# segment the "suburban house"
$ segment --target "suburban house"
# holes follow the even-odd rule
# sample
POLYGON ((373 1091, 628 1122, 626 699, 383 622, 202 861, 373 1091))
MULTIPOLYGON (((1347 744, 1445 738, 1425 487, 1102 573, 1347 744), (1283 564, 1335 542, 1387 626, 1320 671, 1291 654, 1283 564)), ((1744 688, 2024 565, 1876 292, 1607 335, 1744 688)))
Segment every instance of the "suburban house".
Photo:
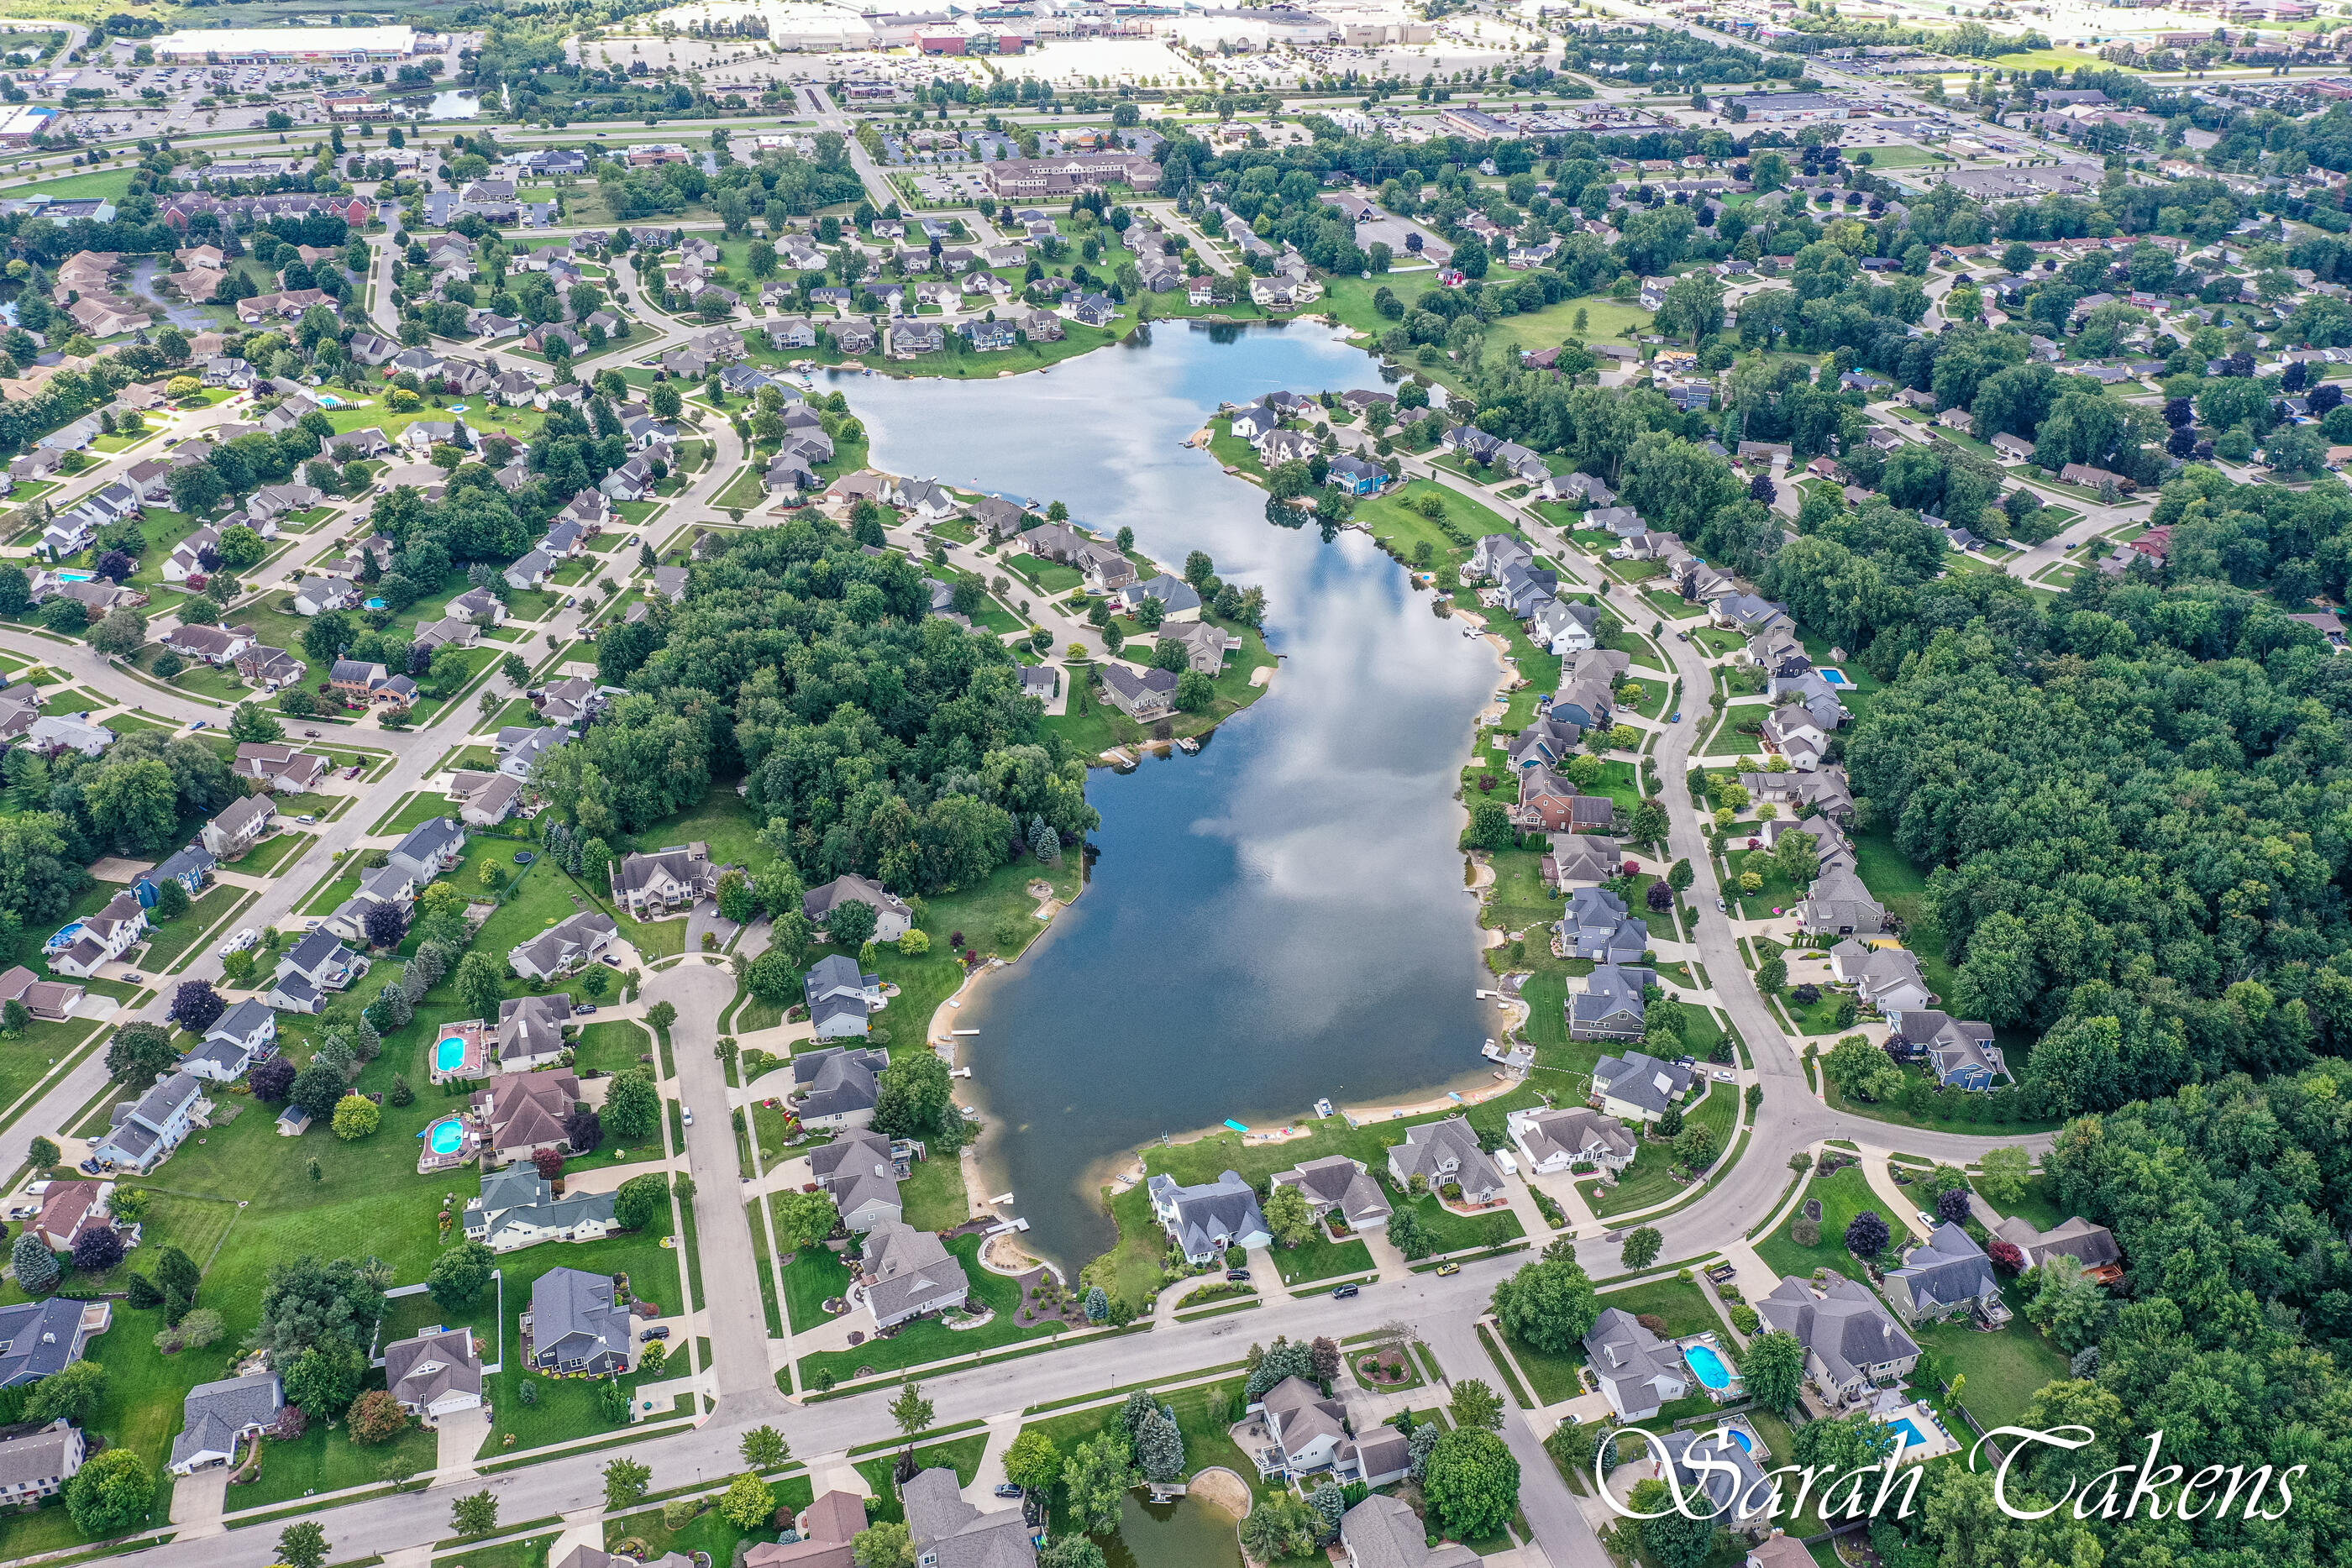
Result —
POLYGON ((858 1283, 879 1329, 888 1329, 916 1317, 963 1305, 971 1287, 961 1265, 932 1232, 914 1229, 901 1222, 885 1220, 866 1234, 858 1283))
POLYGON ((34 1019, 58 1021, 69 1018, 87 995, 86 987, 43 979, 20 964, 0 974, 0 1005, 9 1001, 20 1002, 34 1019))
POLYGON ((1325 1396, 1314 1383, 1291 1375, 1265 1392, 1260 1408, 1264 1426, 1284 1473, 1295 1479, 1336 1467, 1340 1447, 1349 1439, 1345 1405, 1339 1398, 1325 1396))
POLYGON ((912 926, 913 912, 907 903, 868 879, 854 874, 845 874, 803 894, 803 914, 819 928, 827 925, 835 909, 845 902, 862 903, 876 910, 877 922, 872 939, 877 942, 895 942, 912 926))
POLYGON ((1687 1428, 1668 1433, 1659 1441, 1685 1498, 1692 1500, 1693 1512, 1698 1511, 1696 1500, 1702 1497, 1715 1505, 1711 1518, 1717 1527, 1749 1536, 1769 1527, 1768 1500, 1774 1490, 1751 1455, 1725 1427, 1704 1429, 1687 1428))
POLYGON ((1640 1323, 1634 1314, 1614 1307, 1602 1310, 1582 1340, 1588 1364, 1615 1415, 1622 1421, 1641 1421, 1655 1416, 1663 1405, 1681 1398, 1691 1392, 1692 1377, 1678 1347, 1640 1323))
POLYGON ((145 1175, 170 1156, 208 1108, 200 1081, 186 1071, 177 1071, 163 1077, 135 1102, 124 1102, 114 1106, 110 1129, 92 1144, 91 1155, 120 1169, 145 1175))
POLYGON ((1623 1123, 1584 1106, 1509 1113, 1506 1128, 1532 1174, 1551 1174, 1589 1168, 1616 1174, 1632 1162, 1637 1153, 1638 1140, 1623 1123))
POLYGON ((79 1469, 88 1451, 81 1429, 62 1417, 35 1429, 17 1428, 15 1435, 0 1439, 0 1505, 28 1506, 46 1497, 57 1495, 79 1469))
POLYGON ((1838 983, 1854 987, 1858 1001, 1864 1007, 1897 1022, 1904 1015, 1931 1007, 1937 998, 1928 988, 1916 955, 1901 947, 1873 947, 1848 937, 1830 950, 1832 975, 1838 983))
POLYGON ((276 825, 275 802, 268 793, 259 793, 240 798, 223 810, 199 831, 205 848, 223 862, 239 859, 273 831, 276 825))
POLYGON ((1140 724, 1165 718, 1172 713, 1179 677, 1173 673, 1154 667, 1139 671, 1118 661, 1107 661, 1101 667, 1099 676, 1105 695, 1113 705, 1140 724))
POLYGON ((1306 1199, 1309 1212, 1318 1218, 1335 1210, 1348 1225, 1358 1230, 1384 1228, 1393 1210, 1377 1179, 1371 1176, 1362 1162, 1342 1155, 1331 1155, 1303 1163, 1272 1176, 1273 1185, 1297 1187, 1306 1199))
POLYGON ((389 1343, 383 1354, 387 1387, 401 1406, 424 1426, 436 1426, 441 1417, 482 1406, 482 1369, 470 1329, 460 1327, 430 1332, 389 1343))
POLYGON ((282 1381, 277 1372, 264 1372, 196 1385, 184 1396, 183 1430, 173 1438, 168 1467, 174 1475, 185 1476, 204 1468, 233 1462, 241 1446, 275 1424, 285 1406, 282 1381))
POLYGON ((616 1304, 613 1277, 560 1267, 540 1276, 533 1283, 529 1329, 532 1335, 531 1365, 545 1371, 601 1376, 628 1370, 634 1333, 628 1308, 616 1304))
POLYGON ((1482 1205, 1502 1195, 1505 1177, 1491 1157, 1480 1148, 1476 1134, 1464 1116, 1457 1114, 1436 1122, 1418 1124, 1407 1130, 1405 1141, 1388 1149, 1389 1173, 1399 1186, 1410 1190, 1413 1177, 1420 1176, 1428 1189, 1437 1192, 1449 1184, 1459 1184, 1459 1202, 1482 1205))
POLYGON ((568 1046, 562 1032, 572 1018, 572 1000, 567 993, 557 992, 501 1000, 496 1030, 491 1032, 492 1054, 500 1073, 526 1072, 556 1063, 568 1046))
POLYGON ((803 980, 804 998, 817 1039, 863 1038, 868 1033, 870 1015, 879 998, 879 978, 865 976, 856 959, 836 952, 812 965, 803 980))
POLYGON ((1870 1386, 1889 1385, 1911 1373, 1920 1351, 1867 1286, 1823 1270, 1824 1284, 1818 1291, 1807 1281, 1784 1277, 1770 1293, 1753 1304, 1769 1327, 1793 1334, 1805 1348, 1807 1372, 1831 1406, 1862 1398, 1870 1386))
POLYGON ((1814 935, 1872 936, 1885 933, 1885 912, 1853 869, 1842 866, 1824 870, 1807 890, 1806 896, 1795 908, 1801 929, 1814 935))
POLYGON ((485 1148, 492 1166, 529 1159, 541 1149, 569 1150, 565 1124, 583 1099, 576 1076, 569 1071, 509 1072, 498 1074, 469 1098, 473 1113, 486 1130, 485 1148))
POLYGON ((1557 926, 1562 955, 1611 965, 1638 963, 1650 946, 1650 934, 1645 921, 1630 917, 1622 899, 1603 886, 1579 887, 1569 895, 1563 915, 1557 926))
POLYGON ((814 1150, 809 1156, 812 1176, 817 1186, 834 1197, 843 1224, 853 1232, 865 1233, 884 1223, 899 1221, 903 1217, 898 1166, 889 1137, 867 1129, 857 1129, 814 1150))
POLYGON ((878 1077, 888 1063, 887 1052, 880 1048, 835 1047, 796 1054, 792 1061, 794 1108, 804 1128, 846 1130, 869 1125, 878 1093, 878 1077))
POLYGON ((37 1237, 53 1252, 69 1252, 75 1241, 87 1231, 117 1228, 109 1207, 112 1184, 89 1180, 51 1180, 35 1183, 28 1191, 38 1191, 38 1210, 25 1222, 24 1232, 37 1237))
POLYGON ((1995 1044, 1992 1028, 1981 1021, 1955 1019, 1937 1009, 1923 1009, 1904 1013, 1886 1043, 1891 1053, 1907 1060, 1924 1060, 1941 1085, 1979 1092, 1990 1091, 1998 1078, 2008 1076, 2000 1048, 1995 1044))
POLYGON ((652 853, 630 853, 611 864, 608 883, 614 900, 626 905, 634 918, 644 921, 687 914, 698 902, 714 895, 722 868, 711 862, 706 842, 695 841, 687 845, 668 847, 652 853))
POLYGON ((83 918, 70 943, 47 956, 51 971, 80 979, 92 977, 106 964, 115 962, 148 933, 149 925, 147 907, 133 892, 117 894, 99 914, 83 918))
POLYGON ((1236 1173, 1228 1169, 1215 1182, 1185 1187, 1165 1174, 1152 1176, 1146 1186, 1154 1212, 1181 1252, 1192 1263, 1206 1265, 1224 1257, 1231 1247, 1254 1248, 1268 1246, 1272 1239, 1254 1191, 1236 1173))
POLYGON ((1592 1078, 1593 1092, 1601 1098, 1602 1111, 1623 1121, 1646 1123, 1657 1119, 1670 1104, 1682 1098, 1692 1088, 1696 1076, 1693 1069, 1675 1062, 1664 1061, 1639 1051, 1628 1051, 1622 1056, 1603 1056, 1596 1062, 1592 1078))
POLYGON ((274 1054, 277 1033, 276 1013, 264 1002, 250 997, 232 1006, 205 1032, 202 1043, 181 1061, 183 1069, 193 1075, 222 1083, 231 1082, 245 1073, 254 1061, 274 1054))
POLYGON ((1611 796, 1584 796, 1574 783, 1543 765, 1522 769, 1515 821, 1524 828, 1552 832, 1612 833, 1615 826, 1616 804, 1611 796))
POLYGON ((615 1215, 613 1193, 569 1193, 559 1199, 530 1162, 520 1162, 483 1174, 480 1195, 467 1204, 462 1219, 467 1238, 486 1243, 495 1253, 516 1250, 550 1240, 581 1242, 598 1239, 611 1233, 615 1215))
POLYGON ((1901 1266, 1885 1273, 1884 1292, 1890 1305, 1906 1323, 1933 1321, 1964 1313, 1977 1313, 1990 1322, 2005 1322, 2008 1316, 1989 1258, 1961 1226, 1947 1222, 1937 1227, 1927 1240, 1907 1252, 1901 1266))
POLYGON ((1034 1568, 1036 1553, 1031 1527, 1022 1508, 983 1511, 965 1500, 953 1468, 921 1469, 899 1489, 908 1534, 916 1553, 917 1568, 1034 1568))
POLYGON ((2037 1230, 2031 1222, 2012 1215, 1991 1228, 1995 1238, 2019 1247, 2026 1268, 2037 1268, 2060 1256, 2074 1258, 2094 1280, 2110 1285, 2122 1279, 2122 1255, 2110 1229, 2077 1216, 2049 1231, 2037 1230))
POLYGON ((1340 1521, 1340 1539, 1349 1568, 1477 1568, 1482 1559, 1467 1545, 1447 1541, 1434 1547, 1427 1545, 1428 1532, 1422 1517, 1402 1497, 1377 1492, 1349 1510, 1340 1521))
POLYGON ((302 752, 287 743, 240 743, 231 772, 238 778, 254 780, 267 790, 285 789, 297 793, 311 791, 325 777, 329 769, 326 758, 302 752))
POLYGON ((467 828, 478 829, 495 826, 512 816, 523 796, 522 781, 502 771, 459 770, 452 773, 447 797, 457 808, 457 819, 467 828))
POLYGON ((526 977, 551 981, 602 956, 619 934, 615 920, 599 911, 590 910, 576 914, 509 950, 509 960, 518 974, 526 977))
MULTIPOLYGON (((742 1568, 854 1568, 854 1539, 866 1528, 866 1504, 860 1497, 836 1489, 819 1497, 794 1520, 795 1540, 751 1544, 742 1558, 742 1568)), ((609 1563, 576 1564, 567 1561, 556 1568, 609 1568, 609 1563)))
POLYGON ((1646 968, 1603 961, 1586 977, 1582 988, 1568 995, 1563 1005, 1571 1040, 1641 1040, 1646 1032, 1646 992, 1654 982, 1653 972, 1646 968))
POLYGON ((308 935, 278 961, 275 986, 265 1000, 276 1009, 317 1013, 324 1007, 323 993, 342 990, 367 973, 371 962, 350 950, 332 933, 322 930, 308 935))
POLYGON ((86 1301, 69 1297, 55 1296, 0 1307, 0 1389, 23 1386, 48 1376, 84 1358, 89 1340, 108 1331, 111 1323, 111 1305, 106 1300, 86 1301))

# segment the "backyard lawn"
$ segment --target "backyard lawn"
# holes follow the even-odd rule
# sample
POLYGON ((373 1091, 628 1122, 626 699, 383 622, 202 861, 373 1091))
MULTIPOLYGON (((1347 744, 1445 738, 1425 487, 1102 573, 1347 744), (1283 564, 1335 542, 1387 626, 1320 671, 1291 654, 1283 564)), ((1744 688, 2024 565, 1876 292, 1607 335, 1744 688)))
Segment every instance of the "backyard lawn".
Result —
POLYGON ((1979 1332, 1966 1322, 1915 1325, 1911 1332, 1923 1348, 1936 1354, 1944 1363, 1946 1376, 1964 1375, 1959 1399, 1986 1428, 2016 1423, 2035 1394, 2048 1383, 2072 1377, 2070 1359, 2017 1312, 2023 1296, 2013 1289, 2005 1291, 2015 1317, 2000 1331, 1979 1332))
POLYGON ((803 1355, 798 1364, 803 1385, 816 1385, 824 1376, 841 1381, 858 1375, 863 1367, 885 1371, 971 1354, 1049 1334, 1055 1329, 1046 1324, 1021 1325, 1014 1319, 1021 1299, 1018 1281, 983 1270, 977 1262, 980 1237, 966 1234, 946 1242, 949 1252, 959 1260, 971 1286, 971 1300, 994 1308, 996 1316, 983 1327, 958 1332, 935 1319, 906 1323, 891 1338, 873 1340, 856 1348, 803 1355))

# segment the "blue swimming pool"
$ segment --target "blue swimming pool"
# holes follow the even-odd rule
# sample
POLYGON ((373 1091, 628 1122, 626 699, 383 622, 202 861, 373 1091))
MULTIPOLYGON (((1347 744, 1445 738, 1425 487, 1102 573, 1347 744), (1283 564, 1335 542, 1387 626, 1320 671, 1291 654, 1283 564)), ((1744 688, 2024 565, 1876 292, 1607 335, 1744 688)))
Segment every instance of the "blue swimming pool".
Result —
POLYGON ((56 574, 59 580, 72 582, 89 582, 95 580, 95 574, 91 571, 77 570, 60 570, 56 574))
POLYGON ((1820 672, 1824 682, 1830 685, 1841 687, 1850 686, 1854 684, 1840 670, 1835 668, 1825 668, 1820 672))
POLYGON ((1929 1447, 1928 1440, 1908 1416, 1899 1416, 1890 1422, 1883 1424, 1898 1437, 1906 1450, 1921 1450, 1929 1447))
POLYGON ((1685 1346, 1684 1354, 1686 1361, 1704 1385, 1712 1391, 1722 1391, 1730 1385, 1733 1375, 1727 1364, 1713 1347, 1703 1343, 1685 1346))
POLYGON ((455 1071, 464 1063, 468 1043, 463 1037, 452 1036, 439 1040, 435 1048, 435 1066, 436 1071, 446 1072, 455 1071))
POLYGON ((1737 1427, 1729 1428, 1731 1437, 1744 1451, 1752 1454, 1754 1450, 1754 1438, 1746 1431, 1737 1427))
POLYGON ((364 608, 373 611, 378 611, 387 608, 387 601, 380 597, 372 597, 364 601, 364 608))
POLYGON ((456 1119, 444 1119, 434 1124, 427 1131, 428 1148, 435 1154, 450 1155, 458 1152, 466 1140, 463 1126, 456 1119))

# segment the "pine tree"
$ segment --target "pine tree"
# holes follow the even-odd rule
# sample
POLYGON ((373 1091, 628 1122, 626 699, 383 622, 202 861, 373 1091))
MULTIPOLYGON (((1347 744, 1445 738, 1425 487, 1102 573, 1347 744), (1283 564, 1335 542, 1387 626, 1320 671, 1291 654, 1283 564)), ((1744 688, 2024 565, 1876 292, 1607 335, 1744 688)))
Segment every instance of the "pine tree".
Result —
POLYGON ((1135 1432, 1136 1458, 1146 1479, 1156 1481, 1173 1481, 1181 1477, 1186 1465, 1183 1437, 1176 1422, 1162 1409, 1154 1408, 1139 1422, 1135 1432))
POLYGON ((38 1236, 28 1231, 19 1236, 11 1255, 16 1281, 29 1294, 39 1295, 54 1288, 61 1272, 55 1256, 38 1236))

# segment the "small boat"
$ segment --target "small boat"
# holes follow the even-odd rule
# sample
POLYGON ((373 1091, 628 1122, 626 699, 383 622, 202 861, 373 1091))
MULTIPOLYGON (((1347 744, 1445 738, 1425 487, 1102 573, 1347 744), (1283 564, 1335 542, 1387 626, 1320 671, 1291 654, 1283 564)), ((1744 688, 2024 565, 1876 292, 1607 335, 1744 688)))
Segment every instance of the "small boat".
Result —
POLYGON ((1335 1113, 1331 1102, 1327 1098, 1319 1098, 1315 1103, 1316 1114, 1320 1118, 1330 1118, 1335 1113))
POLYGON ((1201 748, 1199 739, 1188 737, 1177 739, 1176 746, 1181 750, 1189 754, 1197 753, 1201 748))

